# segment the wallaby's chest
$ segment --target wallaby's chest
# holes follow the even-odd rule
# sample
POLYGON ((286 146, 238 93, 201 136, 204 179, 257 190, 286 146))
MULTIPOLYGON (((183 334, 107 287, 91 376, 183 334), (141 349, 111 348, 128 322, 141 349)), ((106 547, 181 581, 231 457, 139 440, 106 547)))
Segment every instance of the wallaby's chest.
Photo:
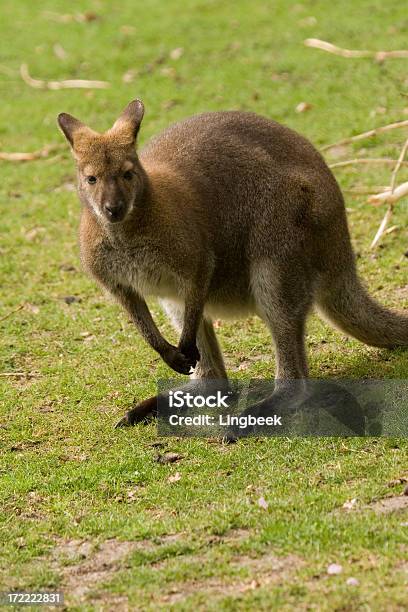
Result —
POLYGON ((131 246, 113 246, 107 241, 102 241, 97 247, 92 259, 92 265, 89 271, 97 277, 108 288, 118 284, 134 288, 141 296, 178 297, 182 292, 182 283, 178 276, 163 259, 160 253, 153 245, 143 244, 131 246))

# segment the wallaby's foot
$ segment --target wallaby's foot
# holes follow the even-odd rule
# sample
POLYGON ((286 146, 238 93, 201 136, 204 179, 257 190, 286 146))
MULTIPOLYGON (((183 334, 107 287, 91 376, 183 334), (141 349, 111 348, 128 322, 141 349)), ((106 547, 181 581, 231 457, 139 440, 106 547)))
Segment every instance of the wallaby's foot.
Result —
POLYGON ((290 394, 287 389, 281 389, 278 387, 270 396, 257 403, 251 405, 243 412, 239 415, 240 421, 240 425, 234 425, 230 427, 227 433, 228 438, 235 438, 264 435, 284 435, 288 433, 291 420, 296 411, 297 406, 303 396, 302 389, 294 390, 290 394), (257 421, 256 423, 250 422, 250 417, 254 417, 257 421), (261 418, 266 419, 262 424, 257 420, 261 418), (267 419, 271 419, 271 423, 268 423, 267 419))
POLYGON ((191 374, 191 370, 194 369, 198 361, 199 357, 198 350, 196 355, 183 353, 180 348, 170 346, 162 356, 164 362, 175 371, 181 374, 191 374))
POLYGON ((116 423, 115 428, 129 427, 135 425, 139 423, 146 422, 152 418, 157 416, 157 396, 153 396, 139 403, 126 413, 125 416, 116 423))
MULTIPOLYGON (((246 427, 232 426, 227 435, 241 437, 263 435, 313 435, 329 436, 333 435, 354 436, 367 436, 364 409, 351 391, 332 382, 308 380, 305 386, 293 384, 279 385, 272 395, 258 403, 250 406, 240 415, 242 422, 250 416, 257 418, 271 419, 271 423, 248 423, 246 427)), ((375 404, 371 411, 375 418, 378 417, 379 409, 375 404)))

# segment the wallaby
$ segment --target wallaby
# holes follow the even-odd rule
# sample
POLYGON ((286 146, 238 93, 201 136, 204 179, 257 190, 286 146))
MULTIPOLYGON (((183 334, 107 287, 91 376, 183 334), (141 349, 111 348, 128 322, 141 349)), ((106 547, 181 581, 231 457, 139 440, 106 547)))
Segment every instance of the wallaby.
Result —
MULTIPOLYGON (((369 297, 357 276, 342 194, 334 177, 319 152, 306 139, 290 129, 255 113, 234 111, 204 113, 176 123, 157 136, 137 155, 135 145, 144 112, 142 101, 134 100, 126 107, 111 129, 101 135, 66 113, 58 115, 58 123, 70 144, 77 167, 79 197, 83 205, 80 228, 80 248, 83 267, 123 305, 147 342, 177 372, 200 378, 226 379, 227 374, 211 320, 212 316, 231 317, 256 313, 268 324, 276 349, 276 380, 304 379, 308 374, 304 337, 306 316, 314 303, 323 316, 341 330, 370 345, 389 348, 408 345, 408 315, 385 309, 369 297), (177 348, 162 337, 144 300, 146 296, 157 296, 181 334, 177 348)), ((121 424, 133 424, 154 411, 157 398, 149 398, 129 412, 121 424)))

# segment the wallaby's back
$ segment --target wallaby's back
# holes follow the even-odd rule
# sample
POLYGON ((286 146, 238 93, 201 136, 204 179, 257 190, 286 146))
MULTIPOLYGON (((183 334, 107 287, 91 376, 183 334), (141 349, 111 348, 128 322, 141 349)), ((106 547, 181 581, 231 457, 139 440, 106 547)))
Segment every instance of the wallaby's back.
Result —
MULTIPOLYGON (((309 141, 292 130, 276 122, 253 113, 236 111, 225 111, 200 114, 172 125, 150 141, 140 153, 141 163, 162 163, 173 167, 193 184, 199 197, 205 200, 207 208, 216 213, 226 205, 234 208, 235 214, 242 207, 247 215, 267 207, 273 207, 279 213, 279 207, 284 205, 285 194, 281 192, 281 187, 300 180, 307 186, 328 191, 329 208, 342 207, 343 200, 335 179, 321 156, 309 141)), ((326 207, 319 212, 326 218, 329 212, 326 207)))
POLYGON ((252 113, 231 111, 200 114, 173 125, 152 140, 140 153, 141 162, 148 169, 158 164, 164 164, 173 168, 193 187, 197 197, 198 214, 204 216, 211 235, 208 240, 217 257, 222 258, 224 267, 242 269, 243 261, 253 258, 302 251, 312 265, 321 268, 327 258, 326 250, 336 248, 350 251, 347 225, 342 195, 332 174, 322 157, 310 142, 292 130, 273 121, 252 113))

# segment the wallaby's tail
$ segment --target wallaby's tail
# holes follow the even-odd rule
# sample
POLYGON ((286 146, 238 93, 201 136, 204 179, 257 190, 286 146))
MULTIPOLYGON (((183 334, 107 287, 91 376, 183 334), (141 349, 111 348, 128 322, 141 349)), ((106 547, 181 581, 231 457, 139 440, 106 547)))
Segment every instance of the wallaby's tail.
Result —
POLYGON ((338 275, 334 279, 331 274, 323 278, 317 293, 317 303, 318 309, 322 316, 342 331, 369 345, 378 347, 393 348, 400 346, 408 346, 408 314, 389 310, 379 304, 370 297, 357 276, 354 268, 346 270, 338 271, 338 275))

